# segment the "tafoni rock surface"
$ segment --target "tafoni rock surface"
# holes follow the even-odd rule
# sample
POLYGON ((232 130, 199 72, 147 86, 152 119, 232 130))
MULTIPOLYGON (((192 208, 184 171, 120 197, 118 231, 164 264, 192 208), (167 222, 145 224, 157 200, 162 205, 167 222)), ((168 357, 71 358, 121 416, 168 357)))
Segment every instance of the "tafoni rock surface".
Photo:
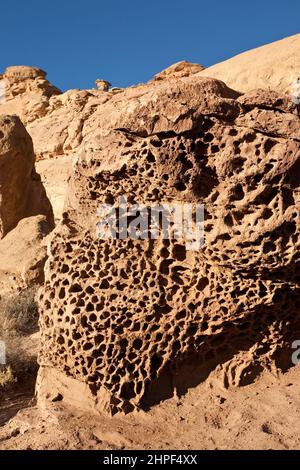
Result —
POLYGON ((0 231, 1 285, 13 290, 14 277, 22 287, 44 281, 45 242, 54 225, 53 211, 57 224, 49 243, 44 284, 40 291, 41 352, 37 391, 40 404, 48 400, 62 400, 92 411, 125 412, 145 406, 165 395, 166 382, 173 388, 186 363, 202 367, 199 377, 191 377, 192 383, 203 381, 214 369, 225 387, 247 384, 263 369, 283 367, 285 353, 299 333, 299 222, 300 134, 299 108, 290 91, 299 71, 299 34, 239 56, 207 69, 184 61, 170 66, 147 83, 126 88, 72 90, 62 93, 47 81, 45 72, 33 67, 9 67, 0 78, 5 84, 5 93, 0 105, 0 189, 0 231), (190 248, 185 239, 167 238, 149 239, 147 229, 141 229, 142 239, 102 239, 97 235, 98 209, 102 205, 118 207, 120 196, 126 196, 129 206, 142 205, 147 209, 156 204, 203 204, 205 245, 197 250, 190 248), (5 257, 15 238, 32 230, 32 245, 28 234, 10 259, 5 257), (15 271, 12 266, 22 249, 29 256, 15 271), (42 180, 35 171, 35 158, 42 180), (53 207, 49 203, 43 183, 53 207))
POLYGON ((87 102, 77 116, 80 121, 80 144, 77 150, 62 221, 55 230, 49 249, 49 258, 46 264, 45 285, 40 293, 41 354, 37 389, 39 402, 61 399, 92 411, 127 412, 144 405, 158 391, 162 394, 168 377, 176 377, 186 362, 204 366, 199 381, 217 368, 225 386, 247 384, 264 368, 280 367, 284 350, 290 346, 293 335, 299 332, 299 194, 300 172, 300 122, 297 106, 286 96, 261 90, 242 95, 218 80, 193 74, 187 77, 166 79, 127 89, 116 94, 80 92, 78 99, 87 102), (97 236, 97 208, 103 204, 118 206, 120 196, 126 196, 129 205, 143 205, 184 203, 203 204, 205 244, 201 249, 191 250, 184 239, 168 238, 149 239, 147 229, 141 229, 141 239, 104 239, 97 236))

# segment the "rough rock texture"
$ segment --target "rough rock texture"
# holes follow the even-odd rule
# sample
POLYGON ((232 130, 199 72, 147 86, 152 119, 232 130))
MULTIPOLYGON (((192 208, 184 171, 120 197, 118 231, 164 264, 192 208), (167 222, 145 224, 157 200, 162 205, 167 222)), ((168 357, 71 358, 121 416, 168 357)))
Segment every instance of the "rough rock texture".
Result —
POLYGON ((56 157, 40 160, 36 162, 36 168, 41 177, 41 179, 51 203, 54 215, 55 221, 59 221, 62 215, 64 206, 68 183, 69 178, 72 170, 72 163, 73 155, 72 154, 61 157, 56 157))
POLYGON ((1 83, 5 83, 5 92, 0 102, 0 114, 14 114, 19 116, 26 128, 32 139, 37 162, 44 161, 39 164, 39 171, 43 180, 57 220, 61 218, 63 202, 65 196, 71 167, 70 163, 82 139, 82 129, 84 120, 94 111, 96 107, 109 98, 108 94, 97 90, 84 91, 78 90, 70 90, 63 94, 46 80, 46 73, 37 68, 21 66, 7 67, 4 74, 0 76, 1 83))
POLYGON ((8 233, 6 237, 0 240, 0 298, 5 294, 43 283, 44 279, 44 265, 47 257, 46 236, 50 233, 51 229, 45 216, 40 215, 22 219, 14 229, 8 233))
MULTIPOLYGON (((91 130, 85 128, 85 124, 89 117, 98 110, 97 109, 115 97, 115 92, 108 93, 100 89, 82 90, 77 89, 70 90, 62 94, 52 96, 49 100, 46 113, 38 119, 31 119, 27 126, 28 131, 32 137, 37 158, 37 161, 44 159, 75 154, 85 136, 91 130)), ((152 90, 157 81, 158 85, 163 80, 170 80, 190 76, 204 69, 202 66, 186 62, 180 62, 175 64, 158 74, 150 81, 148 85, 152 90)), ((130 88, 126 90, 127 95, 138 95, 140 88, 144 92, 146 85, 141 85, 130 88)), ((123 89, 118 89, 118 96, 121 100, 123 89)))
POLYGON ((54 96, 50 99, 47 115, 28 124, 27 129, 33 139, 35 152, 37 159, 37 168, 40 174, 53 208, 55 218, 58 222, 61 218, 67 190, 67 182, 71 173, 73 158, 76 159, 78 149, 82 140, 83 125, 88 116, 95 111, 96 107, 107 100, 104 96, 111 94, 95 90, 91 91, 72 90, 58 96, 54 96))
MULTIPOLYGON (((248 383, 262 367, 278 365, 281 352, 299 326, 299 235, 300 123, 296 107, 283 97, 262 92, 241 96, 217 80, 203 78, 197 75, 129 89, 114 96, 104 93, 90 100, 102 100, 90 113, 80 113, 80 146, 63 219, 53 237, 46 266, 46 283, 40 297, 42 345, 40 355, 40 369, 37 389, 40 402, 47 398, 74 401, 91 410, 128 411, 143 404, 143 400, 157 386, 162 391, 165 374, 176 371, 187 360, 203 366, 203 374, 192 378, 199 381, 217 366, 221 369, 225 386, 248 383), (179 201, 205 203, 205 247, 198 251, 187 251, 185 243, 174 240, 99 240, 96 235, 96 209, 102 203, 117 203, 118 195, 126 195, 130 204, 179 201)), ((85 101, 86 97, 82 92, 77 99, 85 101)))
POLYGON ((202 65, 191 63, 187 61, 181 61, 172 65, 166 69, 159 73, 154 76, 153 81, 159 81, 172 78, 171 79, 187 77, 191 75, 195 74, 205 69, 202 65))
POLYGON ((74 154, 81 142, 84 122, 95 109, 109 98, 109 93, 96 90, 91 91, 85 90, 70 90, 60 95, 54 96, 50 99, 47 115, 30 123, 27 127, 27 129, 33 139, 37 160, 56 157, 62 157, 69 154, 74 154))
MULTIPOLYGON (((123 90, 115 89, 109 93, 98 90, 71 90, 63 94, 46 80, 46 74, 39 69, 21 66, 7 68, 4 74, 0 76, 6 83, 6 102, 0 105, 0 114, 18 114, 25 125, 33 140, 37 161, 54 157, 61 158, 66 157, 65 168, 69 169, 69 159, 76 155, 78 148, 85 137, 85 123, 89 116, 95 112, 99 106, 112 98, 117 93, 122 97, 123 90)), ((242 92, 258 88, 276 90, 280 93, 293 93, 292 84, 298 77, 300 65, 299 61, 300 35, 296 35, 285 39, 239 55, 229 60, 205 69, 200 65, 182 61, 174 64, 165 70, 157 74, 150 83, 152 87, 160 84, 162 80, 175 80, 181 77, 187 77, 198 73, 202 76, 209 76, 221 79, 229 86, 242 92)), ((61 200, 66 190, 66 172, 57 171, 55 179, 56 184, 51 184, 48 189, 48 194, 54 209, 56 219, 61 217, 61 200)), ((44 165, 45 173, 41 173, 44 181, 49 180, 53 172, 54 162, 44 165)), ((133 93, 141 87, 133 87, 125 93, 133 93)), ((59 166, 60 170, 64 164, 63 160, 59 166)))
POLYGON ((293 89, 293 84, 300 76, 300 34, 298 34, 245 52, 227 60, 207 68, 199 74, 203 76, 213 77, 222 80, 229 86, 242 92, 246 92, 258 88, 273 90, 283 93, 291 94, 293 89))
POLYGON ((3 80, 5 85, 5 93, 4 98, 1 102, 0 110, 1 114, 17 114, 21 119, 24 125, 46 114, 50 97, 62 93, 58 89, 50 84, 46 78, 46 72, 36 68, 25 66, 13 66, 6 68, 4 74, 0 75, 0 80, 3 80))
POLYGON ((25 128, 17 116, 0 116, 0 238, 6 235, 9 231, 13 229, 22 218, 29 217, 35 215, 45 215, 50 226, 53 226, 53 214, 52 209, 39 175, 35 172, 35 158, 31 139, 25 128))
MULTIPOLYGON (((29 132, 32 138, 37 161, 38 161, 44 156, 40 154, 39 149, 44 147, 57 146, 56 141, 59 141, 59 132, 61 127, 54 132, 49 129, 49 123, 47 119, 47 115, 51 108, 49 104, 51 98, 62 93, 47 81, 45 72, 37 68, 22 66, 13 66, 6 69, 4 74, 0 76, 0 114, 18 115, 29 132), (31 132, 31 124, 38 129, 36 132, 31 132), (39 148, 39 141, 41 141, 41 145, 39 148), (45 120, 41 119, 44 116, 45 120)), ((50 186, 46 188, 57 218, 61 218, 61 197, 65 195, 67 185, 66 182, 66 172, 69 168, 67 157, 57 165, 57 171, 50 186)), ((53 174, 53 162, 41 166, 39 172, 46 183, 53 174), (49 168, 49 175, 47 171, 49 168)), ((65 156, 58 152, 61 157, 65 156)), ((71 125, 68 120, 67 125, 71 125)))
MULTIPOLYGON (((59 95, 55 95, 50 98, 46 114, 40 118, 32 121, 26 127, 33 140, 37 161, 37 166, 50 199, 54 212, 57 221, 61 218, 67 186, 67 181, 71 172, 71 160, 79 157, 80 146, 86 135, 93 133, 94 129, 86 128, 85 124, 91 115, 96 112, 98 108, 112 99, 117 92, 120 98, 124 90, 119 89, 109 93, 99 90, 71 90, 59 95)), ((181 62, 161 73, 162 79, 174 79, 179 76, 186 76, 198 72, 203 67, 185 62, 181 62)), ((145 89, 145 85, 138 87, 133 87, 127 90, 126 94, 138 94, 139 89, 145 89)), ((92 135, 88 138, 92 140, 92 135)))

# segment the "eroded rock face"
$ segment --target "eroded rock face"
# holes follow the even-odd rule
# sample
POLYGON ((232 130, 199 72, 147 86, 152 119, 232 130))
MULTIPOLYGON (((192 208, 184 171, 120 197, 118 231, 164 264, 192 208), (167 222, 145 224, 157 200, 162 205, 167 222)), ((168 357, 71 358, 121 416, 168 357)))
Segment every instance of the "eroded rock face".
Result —
POLYGON ((0 238, 6 235, 9 231, 13 229, 22 218, 38 215, 46 215, 49 224, 53 229, 53 212, 40 178, 35 169, 35 158, 31 139, 25 128, 17 116, 5 116, 0 116, 0 238))
POLYGON ((42 215, 35 216, 22 219, 14 229, 7 234, 0 242, 0 298, 8 294, 31 287, 35 285, 41 285, 44 280, 44 266, 47 256, 47 250, 46 246, 47 236, 50 232, 52 228, 49 224, 46 217, 42 215))
POLYGON ((90 92, 86 90, 70 90, 60 95, 54 96, 50 99, 47 114, 43 117, 30 123, 27 128, 33 140, 36 154, 38 161, 49 158, 62 157, 72 154, 76 151, 80 144, 82 139, 82 130, 84 121, 92 114, 97 106, 108 99, 97 100, 97 93, 103 96, 110 94, 95 90, 95 96, 90 92))
POLYGON ((198 64, 191 63, 187 61, 180 61, 170 66, 166 69, 159 73, 154 76, 153 82, 168 79, 173 79, 187 77, 191 75, 195 74, 206 69, 202 65, 198 64))
POLYGON ((40 69, 26 66, 12 66, 6 68, 5 72, 0 77, 4 86, 4 96, 2 97, 0 109, 1 114, 15 114, 19 116, 24 124, 31 122, 45 115, 49 104, 49 97, 62 93, 46 79, 46 73, 40 69))
POLYGON ((64 217, 52 240, 46 270, 46 283, 40 298, 42 343, 38 387, 39 399, 59 397, 91 410, 128 411, 141 405, 144 397, 166 372, 178 367, 187 360, 204 367, 206 374, 218 365, 222 370, 225 386, 247 383, 259 369, 275 363, 299 325, 299 234, 300 122, 295 105, 276 96, 259 92, 241 96, 219 81, 195 75, 169 82, 130 89, 108 99, 84 121, 81 148, 70 186, 64 217), (126 195, 129 204, 143 204, 184 202, 203 203, 205 207, 205 246, 196 252, 188 250, 185 242, 172 239, 144 240, 103 240, 96 237, 97 209, 101 203, 117 203, 120 195, 126 195))
POLYGON ((58 222, 61 218, 63 211, 69 179, 72 169, 72 155, 65 155, 67 156, 45 159, 36 162, 36 168, 38 173, 40 174, 43 185, 50 200, 52 207, 55 221, 58 222))
MULTIPOLYGON (((41 148, 45 150, 50 147, 60 149, 60 131, 62 124, 52 132, 49 128, 52 124, 47 120, 47 116, 50 111, 50 101, 52 97, 61 95, 61 92, 46 79, 46 73, 40 69, 32 67, 22 66, 6 67, 4 74, 0 75, 0 114, 19 116, 32 138, 37 162, 44 156, 43 152, 39 151, 41 148), (31 132, 31 125, 33 125, 37 132, 31 132)), ((57 171, 52 185, 48 185, 48 181, 53 172, 52 167, 54 167, 53 162, 48 165, 42 165, 38 172, 42 175, 44 184, 47 186, 47 192, 55 211, 55 217, 60 218, 61 214, 60 205, 61 193, 65 194, 66 188, 66 179, 65 174, 69 165, 67 161, 62 174, 60 170, 64 163, 63 161, 56 165, 57 171), (46 172, 50 167, 50 173, 46 172), (41 173, 45 169, 46 174, 41 173)), ((59 157, 64 156, 58 150, 59 157)), ((70 125, 69 118, 66 125, 70 125)), ((64 119, 65 115, 60 118, 64 119)))

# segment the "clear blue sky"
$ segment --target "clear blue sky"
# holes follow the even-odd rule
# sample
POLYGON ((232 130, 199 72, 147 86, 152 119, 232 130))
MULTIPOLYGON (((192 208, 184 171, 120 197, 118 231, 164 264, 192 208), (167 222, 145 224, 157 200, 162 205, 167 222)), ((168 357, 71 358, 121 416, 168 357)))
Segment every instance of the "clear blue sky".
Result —
POLYGON ((61 89, 94 87, 95 78, 105 78, 115 86, 125 86, 146 81, 159 71, 180 60, 187 60, 209 66, 243 51, 300 32, 300 0, 227 0, 117 0, 113 1, 93 0, 47 0, 7 0, 1 2, 0 13, 1 17, 0 36, 1 45, 0 60, 0 72, 8 65, 26 65, 37 66, 47 71, 49 80, 61 89))

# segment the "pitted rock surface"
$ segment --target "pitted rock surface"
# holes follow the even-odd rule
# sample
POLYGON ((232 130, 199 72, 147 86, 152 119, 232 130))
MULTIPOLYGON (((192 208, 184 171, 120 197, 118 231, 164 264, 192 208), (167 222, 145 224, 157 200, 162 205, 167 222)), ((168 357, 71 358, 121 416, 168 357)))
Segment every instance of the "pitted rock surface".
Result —
POLYGON ((133 88, 105 98, 82 122, 82 137, 71 181, 63 220, 55 231, 49 250, 45 286, 40 296, 42 341, 38 387, 39 399, 48 398, 55 388, 60 399, 72 396, 69 389, 80 390, 80 406, 89 395, 92 410, 105 409, 112 413, 131 410, 142 405, 144 396, 166 371, 174 371, 186 360, 201 364, 208 371, 222 365, 225 386, 247 384, 261 368, 277 366, 282 352, 299 326, 299 236, 300 122, 296 106, 286 98, 260 91, 241 96, 218 80, 203 78, 197 75, 133 88), (97 207, 104 203, 117 204, 119 195, 126 195, 129 204, 143 204, 185 202, 205 204, 205 245, 200 251, 189 251, 184 243, 173 239, 145 240, 102 240, 96 237, 97 207))

